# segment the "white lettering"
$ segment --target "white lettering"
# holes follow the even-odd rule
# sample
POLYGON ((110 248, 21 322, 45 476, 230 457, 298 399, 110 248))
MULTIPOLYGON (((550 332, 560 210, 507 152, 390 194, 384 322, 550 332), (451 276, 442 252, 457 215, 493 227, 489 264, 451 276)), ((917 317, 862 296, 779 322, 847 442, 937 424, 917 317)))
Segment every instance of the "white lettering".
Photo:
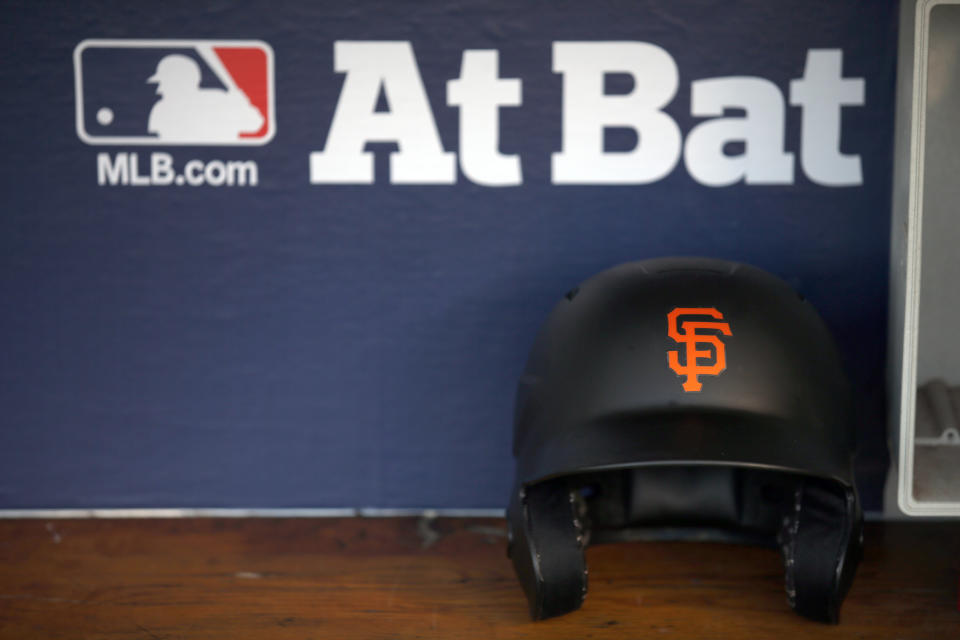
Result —
POLYGON ((223 186, 257 186, 259 177, 257 163, 252 160, 243 161, 239 160, 232 161, 214 160, 206 161, 195 159, 185 162, 183 174, 176 173, 174 157, 170 154, 163 152, 154 152, 150 154, 150 175, 139 175, 139 157, 138 153, 118 152, 112 156, 108 153, 97 153, 97 177, 99 185, 122 186, 157 186, 184 185, 197 186, 208 185, 216 187, 223 186))
POLYGON ((125 185, 129 183, 128 161, 126 152, 118 152, 112 161, 109 153, 97 153, 97 166, 98 184, 102 186, 108 184, 112 186, 121 185, 125 185))
POLYGON ((184 174, 187 184, 193 186, 198 186, 203 184, 204 180, 203 176, 204 162, 197 160, 192 160, 187 162, 184 168, 184 174))
POLYGON ((499 107, 504 106, 518 106, 522 104, 520 79, 500 79, 498 73, 498 52, 494 50, 468 50, 463 53, 460 78, 447 82, 447 105, 459 107, 460 165, 463 172, 474 183, 490 186, 506 186, 522 184, 520 157, 516 155, 502 155, 499 150, 499 107))
POLYGON ((235 185, 242 186, 257 186, 258 182, 258 165, 253 161, 234 161, 227 163, 227 184, 231 186, 235 185))
POLYGON ((130 153, 128 157, 129 163, 130 185, 135 186, 150 186, 150 175, 139 175, 139 161, 137 153, 130 153))
POLYGON ((785 111, 783 95, 774 83, 764 79, 751 77, 729 77, 694 81, 691 90, 691 113, 695 116, 722 116, 725 109, 738 108, 746 111, 746 116, 741 118, 716 118, 697 125, 688 135, 683 149, 686 168, 694 179, 705 185, 717 187, 730 185, 742 180, 749 184, 792 184, 794 174, 793 155, 784 151, 785 111), (723 147, 730 142, 743 142, 745 149, 739 155, 726 155, 723 147))
POLYGON ((153 185, 168 185, 173 183, 175 179, 175 173, 173 169, 173 157, 168 153, 160 152, 156 152, 151 155, 151 180, 153 185))
POLYGON ((671 101, 677 91, 679 79, 675 60, 660 46, 642 42, 554 42, 553 47, 553 72, 563 74, 563 102, 562 151, 552 155, 552 181, 558 184, 642 184, 659 180, 671 172, 680 157, 681 135, 675 120, 660 110, 671 101), (604 150, 604 128, 625 127, 635 130, 638 138, 636 147, 630 151, 610 152, 604 150), (631 75, 635 85, 627 95, 605 95, 604 90, 605 75, 614 73, 631 75))
POLYGON ((214 160, 207 163, 203 174, 207 184, 217 187, 222 185, 226 182, 227 174, 225 164, 219 160, 214 160))
POLYGON ((843 106, 860 106, 864 104, 865 82, 863 78, 842 78, 842 51, 838 49, 812 49, 807 52, 804 78, 790 81, 790 104, 802 107, 801 132, 801 164, 805 173, 813 182, 828 186, 846 186, 862 184, 861 156, 854 154, 847 155, 840 153, 841 113, 843 106))
POLYGON ((334 67, 336 72, 347 74, 328 135, 324 151, 310 153, 310 179, 312 183, 346 183, 369 184, 374 182, 374 159, 372 153, 363 150, 367 142, 396 142, 400 150, 390 154, 390 181, 397 184, 456 183, 455 153, 444 152, 410 42, 363 42, 339 41, 334 43, 334 67), (388 112, 375 112, 381 88, 390 107, 388 112))

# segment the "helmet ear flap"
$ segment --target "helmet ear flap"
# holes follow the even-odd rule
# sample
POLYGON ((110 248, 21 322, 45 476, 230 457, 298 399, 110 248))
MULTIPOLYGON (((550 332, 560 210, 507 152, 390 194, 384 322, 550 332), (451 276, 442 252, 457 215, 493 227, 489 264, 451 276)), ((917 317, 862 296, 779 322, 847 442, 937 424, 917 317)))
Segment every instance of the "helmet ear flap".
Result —
POLYGON ((508 552, 528 600, 532 618, 538 620, 561 615, 580 608, 587 589, 587 574, 582 533, 573 496, 564 479, 556 479, 515 490, 507 513, 510 535, 508 552))
POLYGON ((853 489, 833 487, 814 480, 807 480, 795 489, 793 505, 784 517, 779 539, 784 560, 786 588, 790 605, 800 615, 820 622, 837 623, 841 604, 849 588, 862 554, 862 515, 853 489))

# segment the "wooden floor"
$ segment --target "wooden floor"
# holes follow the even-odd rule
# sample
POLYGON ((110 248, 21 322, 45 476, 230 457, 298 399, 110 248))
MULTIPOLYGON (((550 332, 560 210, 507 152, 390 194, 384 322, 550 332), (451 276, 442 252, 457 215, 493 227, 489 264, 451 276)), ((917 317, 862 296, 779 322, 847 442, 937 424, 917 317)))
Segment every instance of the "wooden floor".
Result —
POLYGON ((779 555, 772 550, 702 543, 627 543, 589 548, 590 591, 582 611, 542 623, 530 623, 524 599, 505 554, 504 523, 495 519, 359 519, 29 520, 0 521, 0 637, 21 639, 144 638, 274 639, 357 638, 535 639, 640 638, 960 638, 957 588, 960 565, 960 524, 909 523, 868 526, 866 556, 844 608, 840 626, 826 626, 800 619, 786 606, 779 555))

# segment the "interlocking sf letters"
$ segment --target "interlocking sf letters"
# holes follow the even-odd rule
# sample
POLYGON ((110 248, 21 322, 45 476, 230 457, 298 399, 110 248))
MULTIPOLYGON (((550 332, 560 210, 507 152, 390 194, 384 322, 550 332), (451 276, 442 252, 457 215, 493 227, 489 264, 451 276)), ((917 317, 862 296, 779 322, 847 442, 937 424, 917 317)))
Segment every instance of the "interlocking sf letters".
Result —
POLYGON ((726 360, 725 345, 719 335, 732 336, 730 325, 723 320, 723 315, 715 308, 677 307, 667 314, 668 336, 676 342, 685 346, 683 358, 678 350, 668 350, 668 365, 678 376, 686 378, 682 385, 685 392, 698 392, 702 390, 702 384, 698 377, 702 375, 720 375, 726 368, 726 360), (702 320, 705 315, 714 320, 702 320), (703 345, 708 348, 700 349, 697 345, 703 345), (692 316, 699 319, 686 319, 692 316))

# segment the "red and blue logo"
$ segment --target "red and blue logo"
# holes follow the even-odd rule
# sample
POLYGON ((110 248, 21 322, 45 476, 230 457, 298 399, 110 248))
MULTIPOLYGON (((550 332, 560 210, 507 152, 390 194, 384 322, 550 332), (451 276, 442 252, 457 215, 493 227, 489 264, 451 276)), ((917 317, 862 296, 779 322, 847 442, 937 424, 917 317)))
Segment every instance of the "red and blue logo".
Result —
POLYGON ((77 134, 82 141, 93 145, 264 145, 274 137, 276 127, 273 52, 266 42, 239 40, 84 40, 74 50, 77 134))

